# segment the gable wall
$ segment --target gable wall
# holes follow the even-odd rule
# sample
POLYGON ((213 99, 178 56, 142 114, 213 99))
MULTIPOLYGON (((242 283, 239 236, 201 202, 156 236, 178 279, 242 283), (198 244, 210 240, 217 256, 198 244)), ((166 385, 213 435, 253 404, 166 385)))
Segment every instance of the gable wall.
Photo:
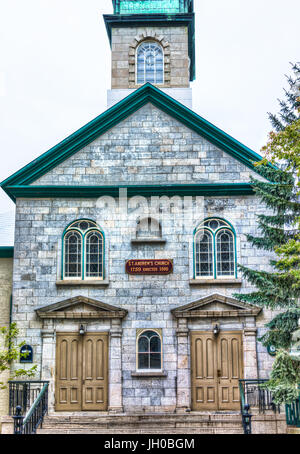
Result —
POLYGON ((139 184, 151 184, 178 183, 182 184, 203 183, 228 183, 249 182, 249 174, 257 175, 248 168, 179 122, 150 104, 147 104, 135 113, 45 175, 35 181, 32 185, 92 185, 139 184))

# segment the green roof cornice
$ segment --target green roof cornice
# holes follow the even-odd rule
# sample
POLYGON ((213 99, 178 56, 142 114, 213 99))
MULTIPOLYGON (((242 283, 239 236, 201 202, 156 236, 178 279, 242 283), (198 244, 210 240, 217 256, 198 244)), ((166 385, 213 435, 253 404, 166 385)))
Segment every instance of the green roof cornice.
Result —
POLYGON ((13 258, 14 252, 14 247, 7 247, 2 246, 1 248, 0 246, 0 259, 3 258, 13 258))
POLYGON ((13 198, 12 188, 16 191, 18 187, 26 187, 79 151, 110 129, 147 104, 150 103, 188 127, 205 139, 230 155, 255 172, 256 169, 252 162, 260 161, 262 157, 227 134, 157 88, 152 85, 147 83, 77 131, 1 183, 1 187, 13 198))
POLYGON ((129 27, 148 27, 155 26, 165 27, 188 26, 189 57, 190 59, 190 81, 195 80, 195 75, 196 71, 195 66, 195 13, 165 14, 155 14, 151 14, 111 15, 103 15, 104 20, 110 44, 111 42, 112 28, 129 27))
POLYGON ((110 196, 115 198, 119 197, 121 189, 127 189, 127 197, 141 196, 145 197, 158 196, 167 196, 171 197, 176 196, 223 196, 246 195, 253 195, 254 191, 250 183, 227 183, 211 184, 180 184, 145 185, 93 186, 10 186, 5 189, 14 202, 18 198, 97 198, 103 196, 110 196))

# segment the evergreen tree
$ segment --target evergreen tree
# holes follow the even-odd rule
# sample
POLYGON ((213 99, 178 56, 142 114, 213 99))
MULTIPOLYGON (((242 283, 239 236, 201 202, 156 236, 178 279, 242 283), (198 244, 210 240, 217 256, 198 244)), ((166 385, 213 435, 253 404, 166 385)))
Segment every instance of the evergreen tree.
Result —
POLYGON ((283 311, 266 325, 268 331, 259 340, 266 346, 274 345, 280 351, 275 361, 268 386, 277 403, 289 402, 296 397, 300 380, 300 371, 299 362, 292 360, 287 353, 291 344, 292 331, 296 329, 300 315, 300 236, 299 232, 300 210, 299 196, 300 178, 300 63, 293 65, 294 78, 288 78, 290 90, 285 92, 286 100, 279 103, 281 108, 279 116, 268 114, 275 131, 270 132, 268 144, 261 150, 266 153, 266 158, 261 162, 256 164, 258 173, 268 181, 251 178, 251 183, 256 193, 267 208, 266 213, 258 216, 258 224, 260 236, 247 235, 247 239, 254 247, 274 253, 274 257, 270 262, 273 271, 260 271, 239 265, 242 274, 257 290, 251 293, 233 295, 241 301, 250 303, 269 309, 283 311))
POLYGON ((280 110, 279 117, 271 113, 268 113, 269 118, 272 125, 275 131, 279 132, 284 130, 286 126, 288 126, 299 118, 300 100, 299 96, 300 70, 300 63, 291 64, 294 73, 294 77, 286 76, 289 86, 289 90, 284 89, 285 95, 286 100, 278 100, 281 108, 280 110))

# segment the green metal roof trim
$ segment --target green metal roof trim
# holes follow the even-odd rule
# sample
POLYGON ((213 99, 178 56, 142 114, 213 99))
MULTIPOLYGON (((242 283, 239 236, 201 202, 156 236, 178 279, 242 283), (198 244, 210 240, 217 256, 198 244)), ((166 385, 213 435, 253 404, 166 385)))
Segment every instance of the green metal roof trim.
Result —
POLYGON ((13 258, 14 254, 14 247, 1 247, 0 245, 0 259, 3 258, 13 258))
POLYGON ((128 197, 139 196, 147 197, 156 196, 214 196, 254 195, 254 191, 252 187, 249 183, 221 183, 219 184, 184 184, 180 185, 176 184, 152 185, 141 185, 99 186, 9 186, 7 190, 8 195, 14 200, 19 197, 26 198, 97 198, 103 196, 110 196, 115 198, 119 198, 119 191, 126 188, 128 197))
MULTIPOLYGON (((151 84, 147 83, 93 120, 86 125, 14 174, 2 182, 0 186, 6 191, 9 196, 13 199, 18 187, 20 188, 29 185, 86 146, 110 129, 122 121, 148 103, 152 104, 191 129, 207 140, 233 157, 252 170, 256 171, 253 162, 260 161, 262 157, 230 136, 151 84)), ((34 191, 34 186, 30 188, 34 191)))
POLYGON ((111 45, 111 31, 113 27, 123 27, 142 26, 151 27, 151 25, 156 26, 163 26, 168 27, 173 26, 184 25, 188 27, 189 54, 190 62, 190 81, 194 81, 196 71, 195 66, 195 13, 185 13, 183 14, 142 14, 120 15, 103 15, 104 20, 110 43, 111 45))

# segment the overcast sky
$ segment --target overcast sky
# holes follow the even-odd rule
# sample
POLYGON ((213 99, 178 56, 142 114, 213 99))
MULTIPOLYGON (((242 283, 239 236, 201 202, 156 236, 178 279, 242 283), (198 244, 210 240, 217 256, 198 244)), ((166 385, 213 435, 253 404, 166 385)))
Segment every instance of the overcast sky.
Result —
MULTIPOLYGON (((112 12, 112 0, 0 0, 0 146, 1 158, 0 177, 1 181, 34 159, 101 113, 106 109, 106 92, 110 87, 110 49, 102 14, 112 12)), ((257 152, 266 141, 270 126, 267 116, 268 111, 276 113, 278 109, 277 97, 283 97, 283 87, 287 87, 285 75, 291 73, 289 62, 300 61, 300 37, 299 28, 300 0, 195 0, 196 24, 196 81, 192 83, 194 110, 205 118, 257 152)), ((0 213, 12 210, 14 205, 1 189, 0 200, 0 213)))

